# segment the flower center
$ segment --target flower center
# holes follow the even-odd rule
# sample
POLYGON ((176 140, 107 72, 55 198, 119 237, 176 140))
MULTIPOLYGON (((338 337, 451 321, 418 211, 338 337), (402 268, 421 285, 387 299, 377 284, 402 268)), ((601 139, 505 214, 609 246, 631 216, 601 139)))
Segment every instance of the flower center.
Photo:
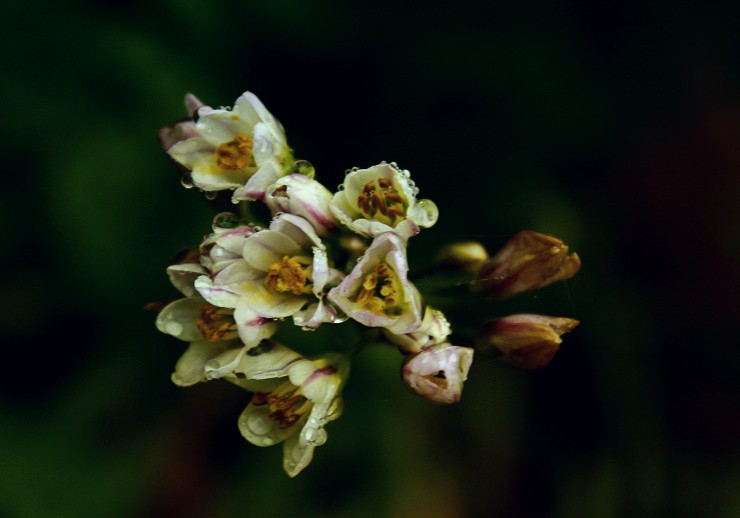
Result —
POLYGON ((284 256, 280 262, 273 263, 268 267, 268 271, 264 281, 265 286, 274 291, 282 293, 286 292, 290 292, 295 295, 299 295, 306 292, 309 279, 305 269, 310 263, 310 259, 306 257, 300 256, 290 257, 284 256))
POLYGON ((203 306, 200 311, 200 316, 195 323, 205 339, 212 342, 222 340, 234 339, 238 337, 237 327, 233 318, 233 310, 211 306, 203 306))
POLYGON ((251 138, 245 135, 238 134, 234 139, 219 146, 215 152, 217 166, 222 169, 229 170, 234 170, 243 169, 249 166, 253 155, 252 152, 253 142, 251 138))
POLYGON ((403 197, 393 185, 392 179, 387 178, 380 178, 366 183, 357 199, 358 207, 361 213, 368 218, 376 220, 391 225, 395 225, 396 220, 404 218, 406 211, 406 203, 403 197))
POLYGON ((269 410, 268 417, 272 420, 278 423, 279 429, 285 429, 300 421, 311 408, 312 402, 305 397, 299 388, 287 382, 271 393, 262 393, 258 392, 254 393, 251 403, 255 406, 269 405, 269 410))
POLYGON ((356 302, 361 308, 377 315, 396 315, 400 313, 401 309, 399 305, 399 281, 397 276, 389 266, 385 263, 379 263, 372 272, 367 275, 364 280, 362 286, 362 290, 359 295, 356 302))
POLYGON ((448 385, 448 381, 444 372, 441 370, 436 373, 423 376, 424 378, 433 383, 442 389, 446 389, 448 385))

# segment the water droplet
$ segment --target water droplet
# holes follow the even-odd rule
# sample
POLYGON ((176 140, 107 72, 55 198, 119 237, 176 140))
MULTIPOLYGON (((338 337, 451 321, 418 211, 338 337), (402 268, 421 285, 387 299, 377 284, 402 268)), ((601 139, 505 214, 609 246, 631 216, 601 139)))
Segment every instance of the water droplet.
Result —
POLYGON ((301 174, 313 179, 315 175, 315 169, 313 165, 309 161, 305 160, 299 160, 294 163, 291 172, 301 174))
POLYGON ((210 201, 215 200, 218 195, 218 192, 214 191, 204 191, 203 193, 205 198, 210 201))
POLYGON ((343 191, 345 187, 344 184, 341 184, 337 186, 337 190, 339 191, 343 191))
POLYGON ((240 222, 237 216, 230 212, 223 212, 214 217, 212 224, 213 231, 220 229, 231 229, 235 228, 239 226, 240 222))
POLYGON ((431 227, 436 223, 439 213, 437 206, 432 200, 427 199, 423 199, 418 201, 414 208, 414 220, 420 227, 431 227))
POLYGON ((180 181, 182 186, 187 189, 190 189, 194 187, 194 185, 191 174, 189 173, 184 173, 181 177, 180 181))

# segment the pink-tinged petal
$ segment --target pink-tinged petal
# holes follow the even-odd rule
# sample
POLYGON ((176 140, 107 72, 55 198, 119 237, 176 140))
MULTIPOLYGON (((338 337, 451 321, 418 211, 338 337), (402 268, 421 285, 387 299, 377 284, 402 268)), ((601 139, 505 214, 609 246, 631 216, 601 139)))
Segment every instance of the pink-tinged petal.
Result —
POLYGON ((232 201, 236 203, 243 200, 263 200, 270 185, 280 178, 282 171, 276 160, 270 160, 260 165, 254 174, 249 179, 245 185, 235 190, 232 196, 232 201))
POLYGON ((273 219, 270 225, 270 229, 280 232, 289 237, 305 250, 309 250, 314 247, 323 246, 320 238, 311 223, 304 218, 296 215, 284 213, 277 216, 273 219))
POLYGON ((248 300, 243 296, 239 301, 235 310, 234 315, 240 338, 245 345, 252 346, 257 344, 264 339, 269 338, 277 331, 278 323, 271 319, 263 317, 254 312, 248 304, 248 300))
POLYGON ((470 348, 454 346, 447 343, 441 343, 428 348, 407 357, 402 366, 402 378, 407 387, 414 393, 434 403, 445 404, 457 403, 460 399, 464 382, 467 378, 468 371, 472 363, 474 351, 470 348))
POLYGON ((336 227, 337 221, 329 209, 332 196, 331 192, 320 183, 315 180, 304 175, 295 173, 279 179, 270 187, 264 201, 273 214, 280 212, 288 213, 303 217, 311 223, 318 235, 324 235, 330 230, 336 227))
POLYGON ((192 117, 201 110, 203 110, 204 114, 213 109, 206 105, 192 93, 187 93, 184 97, 184 104, 189 116, 192 117))
POLYGON ((206 276, 202 276, 195 280, 195 287, 202 297, 211 304, 218 307, 229 308, 236 308, 240 295, 232 287, 216 286, 210 278, 206 276))
POLYGON ((164 127, 159 130, 157 135, 161 146, 166 151, 176 144, 183 141, 195 138, 200 136, 195 124, 192 120, 184 120, 171 125, 164 127))
MULTIPOLYGON (((351 318, 367 326, 374 327, 383 327, 396 334, 406 334, 418 328, 422 320, 421 310, 422 302, 419 292, 407 279, 408 270, 405 252, 405 241, 393 233, 385 233, 375 238, 373 242, 352 271, 338 286, 330 290, 327 297, 351 318), (365 289, 364 285, 384 263, 390 270, 387 277, 391 279, 393 292, 393 304, 386 309, 384 304, 381 310, 375 306, 369 307, 366 302, 360 303, 360 297, 365 289)), ((376 295, 370 299, 385 304, 387 295, 381 298, 376 295)))

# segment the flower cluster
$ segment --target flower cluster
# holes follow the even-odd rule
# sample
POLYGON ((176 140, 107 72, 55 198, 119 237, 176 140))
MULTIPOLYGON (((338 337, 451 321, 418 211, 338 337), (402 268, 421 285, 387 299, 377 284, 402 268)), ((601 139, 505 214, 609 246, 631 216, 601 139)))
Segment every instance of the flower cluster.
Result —
MULTIPOLYGON (((419 288, 411 279, 407 251, 410 240, 437 222, 438 209, 431 200, 417 198, 419 192, 408 171, 386 162, 366 168, 351 168, 335 193, 313 178, 313 168, 307 161, 295 160, 283 128, 252 92, 241 95, 232 108, 211 109, 189 93, 184 102, 192 118, 159 130, 160 143, 183 172, 183 183, 209 194, 225 191, 240 211, 219 213, 213 220, 211 232, 168 267, 169 279, 183 296, 163 306, 155 322, 158 329, 190 344, 175 366, 172 381, 182 387, 221 378, 251 393, 251 399, 237 422, 240 432, 251 443, 262 447, 283 443, 285 471, 294 477, 310 463, 315 448, 327 440, 326 424, 342 413, 342 390, 357 352, 365 345, 390 344, 400 351, 401 380, 409 390, 436 404, 458 403, 476 348, 483 354, 494 351, 504 360, 524 368, 540 368, 548 363, 561 343, 560 335, 578 325, 576 320, 535 315, 516 315, 484 323, 475 335, 451 342, 452 327, 441 310, 428 306, 419 288), (363 338, 349 350, 316 352, 306 356, 280 343, 275 336, 281 326, 297 326, 306 331, 353 321, 363 338), (270 221, 260 222, 255 215, 254 203, 265 206, 270 221)), ((471 297, 505 297, 574 276, 581 263, 558 239, 526 230, 515 237, 492 259, 480 243, 455 243, 441 250, 438 263, 440 269, 458 269, 470 276, 471 297)))

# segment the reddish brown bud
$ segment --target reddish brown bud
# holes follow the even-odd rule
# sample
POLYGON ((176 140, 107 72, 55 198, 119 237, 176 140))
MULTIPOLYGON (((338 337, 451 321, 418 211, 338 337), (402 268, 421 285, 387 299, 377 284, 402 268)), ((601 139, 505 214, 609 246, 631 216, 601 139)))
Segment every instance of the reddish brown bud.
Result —
POLYGON ((476 333, 475 343, 480 352, 489 352, 494 350, 500 352, 504 361, 518 367, 531 370, 543 368, 548 365, 558 350, 562 341, 560 336, 572 330, 580 323, 576 320, 562 317, 554 317, 530 314, 517 314, 486 322, 476 333))
POLYGON ((513 236, 499 252, 480 266, 471 287, 474 292, 493 298, 502 298, 543 287, 554 282, 570 278, 580 270, 581 262, 577 254, 568 255, 568 247, 560 239, 526 229, 513 236))

